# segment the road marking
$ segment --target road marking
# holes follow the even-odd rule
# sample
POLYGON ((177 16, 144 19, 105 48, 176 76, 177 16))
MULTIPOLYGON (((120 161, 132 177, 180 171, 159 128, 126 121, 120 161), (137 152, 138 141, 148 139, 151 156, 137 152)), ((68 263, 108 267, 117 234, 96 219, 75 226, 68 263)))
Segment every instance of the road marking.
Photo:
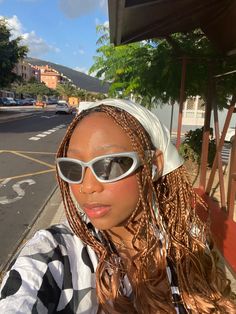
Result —
POLYGON ((46 134, 42 134, 44 133, 36 135, 36 137, 46 137, 48 135, 46 134))
POLYGON ((52 172, 55 172, 56 167, 55 167, 54 163, 53 165, 42 161, 35 158, 30 157, 24 154, 27 154, 25 153, 32 154, 38 154, 51 155, 55 155, 55 153, 47 152, 42 152, 18 151, 4 150, 0 150, 0 153, 11 153, 17 155, 43 165, 46 166, 50 169, 29 173, 19 175, 5 178, 0 178, 0 187, 9 181, 9 180, 14 179, 22 178, 36 175, 45 174, 52 172))
POLYGON ((55 155, 56 153, 49 152, 45 152, 31 151, 20 151, 4 150, 0 150, 0 153, 5 152, 11 152, 9 153, 16 152, 21 153, 34 154, 38 154, 51 155, 55 155))
MULTIPOLYGON (((31 179, 26 179, 28 180, 23 180, 16 183, 12 186, 12 188, 17 194, 17 196, 15 198, 9 199, 5 196, 0 197, 0 204, 10 204, 15 202, 23 198, 25 194, 25 189, 24 191, 21 187, 22 184, 27 183, 28 185, 32 185, 36 183, 35 181, 31 179)), ((0 187, 6 185, 11 179, 12 178, 7 178, 0 186, 0 187)))
POLYGON ((66 125, 65 124, 61 124, 61 125, 54 127, 56 128, 50 129, 34 136, 28 139, 31 140, 36 141, 47 136, 47 135, 51 135, 50 134, 57 131, 62 128, 66 127, 66 125))
POLYGON ((4 186, 6 186, 6 184, 12 179, 10 178, 6 178, 2 180, 4 181, 1 183, 0 184, 0 188, 4 186))
POLYGON ((54 115, 50 116, 41 116, 41 118, 47 118, 48 119, 56 117, 55 113, 54 115))
POLYGON ((30 157, 24 154, 14 151, 12 151, 13 154, 23 157, 30 160, 35 161, 35 162, 46 166, 50 168, 53 168, 54 170, 55 166, 48 163, 42 161, 35 158, 30 157))
MULTIPOLYGON (((32 173, 29 173, 21 175, 11 177, 8 179, 15 179, 22 178, 30 176, 38 175, 52 172, 55 172, 55 168, 56 170, 55 166, 54 169, 45 170, 32 173)), ((0 182, 4 181, 5 180, 9 178, 0 178, 0 182)))

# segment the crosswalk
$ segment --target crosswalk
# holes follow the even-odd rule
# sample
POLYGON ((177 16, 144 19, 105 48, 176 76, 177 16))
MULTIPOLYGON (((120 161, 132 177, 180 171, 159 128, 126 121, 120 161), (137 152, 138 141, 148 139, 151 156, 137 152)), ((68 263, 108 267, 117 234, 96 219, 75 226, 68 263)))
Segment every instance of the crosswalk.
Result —
POLYGON ((222 159, 222 161, 225 165, 226 164, 229 162, 230 152, 231 147, 230 144, 225 144, 222 149, 221 155, 222 159))
POLYGON ((67 126, 64 124, 60 124, 62 125, 59 125, 53 128, 43 132, 34 136, 29 138, 29 140, 34 141, 40 140, 40 139, 45 137, 67 126))

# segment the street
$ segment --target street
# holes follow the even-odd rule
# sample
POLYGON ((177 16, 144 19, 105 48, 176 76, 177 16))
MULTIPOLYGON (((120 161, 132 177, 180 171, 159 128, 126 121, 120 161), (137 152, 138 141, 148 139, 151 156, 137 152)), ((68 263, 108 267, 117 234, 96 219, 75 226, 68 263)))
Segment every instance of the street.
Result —
POLYGON ((0 237, 1 241, 0 250, 0 271, 22 239, 22 235, 28 230, 56 187, 55 171, 54 160, 56 151, 69 123, 73 119, 73 115, 57 115, 52 107, 48 110, 17 108, 9 116, 9 118, 1 121, 1 111, 0 114, 0 237))

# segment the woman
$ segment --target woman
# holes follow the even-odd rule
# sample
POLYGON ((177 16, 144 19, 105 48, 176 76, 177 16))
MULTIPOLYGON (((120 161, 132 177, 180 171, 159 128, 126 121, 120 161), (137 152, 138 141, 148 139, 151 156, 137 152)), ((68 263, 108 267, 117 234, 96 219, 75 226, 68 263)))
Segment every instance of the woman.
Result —
POLYGON ((2 287, 0 309, 2 313, 57 313, 231 313, 235 313, 236 307, 231 299, 229 283, 217 266, 212 252, 208 228, 199 219, 195 212, 197 202, 203 203, 197 196, 188 182, 182 160, 171 143, 168 132, 155 115, 146 109, 129 101, 108 99, 91 105, 90 109, 82 111, 71 124, 62 142, 57 155, 57 167, 58 179, 69 225, 58 225, 38 232, 35 236, 23 249, 4 281, 2 287))

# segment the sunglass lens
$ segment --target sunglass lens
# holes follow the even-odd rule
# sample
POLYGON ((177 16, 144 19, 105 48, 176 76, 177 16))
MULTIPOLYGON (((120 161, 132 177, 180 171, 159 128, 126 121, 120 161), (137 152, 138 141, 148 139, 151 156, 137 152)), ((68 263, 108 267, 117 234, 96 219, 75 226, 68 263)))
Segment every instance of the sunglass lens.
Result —
POLYGON ((77 182, 81 180, 82 172, 82 167, 78 164, 72 161, 68 161, 68 160, 66 161, 60 161, 59 164, 60 170, 64 177, 73 182, 77 182))
POLYGON ((93 167, 94 171, 99 178, 105 180, 110 180, 115 179, 119 177, 128 171, 131 167, 133 163, 133 159, 132 158, 123 156, 124 157, 107 157, 97 161, 93 164, 93 167))

